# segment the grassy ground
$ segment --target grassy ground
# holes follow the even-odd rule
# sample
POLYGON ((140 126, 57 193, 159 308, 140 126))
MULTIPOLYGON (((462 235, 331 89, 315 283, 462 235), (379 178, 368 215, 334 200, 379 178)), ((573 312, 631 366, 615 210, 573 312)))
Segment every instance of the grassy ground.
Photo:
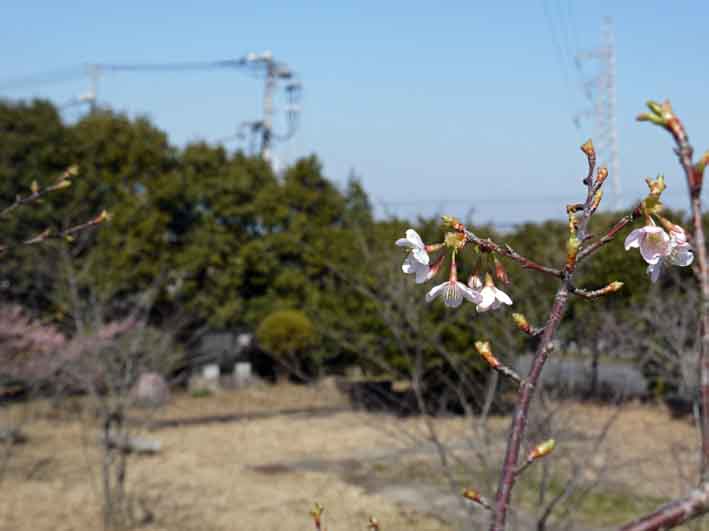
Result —
MULTIPOLYGON (((327 417, 309 418, 303 415, 160 430, 145 435, 161 440, 164 449, 157 457, 132 458, 127 478, 137 518, 153 517, 142 528, 152 530, 311 530, 308 512, 314 501, 324 504, 329 530, 365 530, 368 515, 375 514, 386 530, 436 530, 453 529, 423 507, 403 506, 367 487, 367 481, 391 481, 446 486, 434 453, 406 453, 426 436, 427 428, 421 418, 404 419, 348 411, 327 417), (338 462, 338 467, 329 468, 326 464, 338 462)), ((95 429, 88 420, 81 422, 42 403, 0 411, 0 415, 25 418, 29 443, 15 448, 2 475, 0 503, 0 529, 36 531, 91 530, 100 528, 99 459, 95 429)), ((600 483, 593 496, 571 501, 577 519, 590 526, 611 525, 686 489, 697 457, 695 431, 688 422, 670 420, 664 410, 634 404, 624 408, 609 434, 603 451, 588 455, 590 464, 580 472, 584 484, 600 483)), ((332 385, 315 388, 283 385, 226 392, 203 398, 178 395, 160 417, 170 418, 346 404, 332 385)), ((558 418, 580 433, 596 434, 617 409, 606 407, 566 405, 558 418)), ((559 466, 546 475, 546 502, 561 491, 574 458, 586 451, 582 437, 569 437, 555 456, 559 466)), ((439 438, 461 448, 457 455, 464 461, 471 455, 470 430, 466 419, 452 418, 434 421, 439 438)), ((543 478, 544 468, 534 465, 516 497, 525 512, 534 513, 539 505, 539 483, 543 478)), ((508 422, 505 418, 491 420, 490 437, 495 442, 489 457, 497 460, 508 422)), ((473 469, 454 466, 450 467, 460 480, 467 476, 481 489, 493 493, 494 485, 473 469)))

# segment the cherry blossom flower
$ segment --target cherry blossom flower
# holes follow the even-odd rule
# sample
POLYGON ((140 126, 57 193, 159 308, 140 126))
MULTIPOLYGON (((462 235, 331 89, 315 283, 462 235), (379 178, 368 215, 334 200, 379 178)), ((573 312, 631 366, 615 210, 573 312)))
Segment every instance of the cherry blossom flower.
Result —
MULTIPOLYGON (((496 287, 490 274, 488 273, 485 277, 485 282, 483 287, 479 291, 481 302, 477 304, 476 308, 478 312, 484 312, 497 309, 503 304, 512 306, 513 302, 509 296, 504 292, 496 287)), ((482 283, 478 277, 472 277, 476 280, 475 285, 482 285, 482 283)))
POLYGON ((653 221, 641 228, 633 230, 627 237, 625 241, 625 249, 638 248, 644 260, 650 265, 656 265, 664 257, 668 256, 672 250, 671 245, 670 237, 664 229, 655 225, 653 221))
POLYGON ((688 266, 693 262, 694 256, 690 244, 688 243, 685 231, 677 225, 673 225, 670 229, 668 251, 667 255, 662 257, 657 263, 648 265, 647 271, 652 282, 656 282, 663 268, 668 265, 674 265, 684 267, 688 266))
POLYGON ((415 274, 415 280, 418 285, 429 280, 438 273, 444 259, 443 255, 438 258, 434 264, 430 266, 422 264, 414 258, 412 254, 409 254, 402 265, 402 271, 406 274, 415 274))
POLYGON ((437 297, 442 296, 445 305, 450 307, 455 308, 461 305, 464 298, 475 304, 479 304, 482 300, 480 294, 457 280, 457 268, 454 254, 452 258, 450 274, 449 280, 434 287, 426 295, 426 302, 430 302, 437 297))
POLYGON ((411 257, 422 265, 428 266, 430 259, 426 247, 418 233, 413 229, 407 229, 405 238, 401 238, 396 241, 397 246, 406 248, 412 250, 408 258, 411 257))

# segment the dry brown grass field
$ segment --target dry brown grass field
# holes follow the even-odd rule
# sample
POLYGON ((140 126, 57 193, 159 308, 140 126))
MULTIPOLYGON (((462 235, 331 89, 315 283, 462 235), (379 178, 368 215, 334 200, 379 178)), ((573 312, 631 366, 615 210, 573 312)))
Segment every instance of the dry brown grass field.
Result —
MULTIPOLYGON (((385 530, 434 530, 455 529, 439 512, 413 503, 401 503, 351 479, 354 475, 375 480, 379 476, 418 483, 432 480, 434 456, 402 452, 421 441, 426 432, 422 419, 345 411, 325 416, 283 415, 259 419, 161 429, 143 434, 161 441, 164 449, 156 456, 131 458, 127 480, 133 503, 136 525, 145 530, 312 530, 308 512, 315 500, 324 505, 328 530, 365 530, 368 516, 374 513, 385 530), (401 457, 371 464, 370 458, 399 452, 401 457)), ((22 422, 30 441, 13 448, 1 472, 0 529, 24 531, 57 531, 101 529, 99 459, 96 443, 97 431, 80 399, 71 414, 44 402, 16 405, 0 411, 0 415, 22 422)), ((627 405, 610 433, 603 455, 604 483, 655 500, 672 496, 686 489, 696 456, 696 432, 688 421, 670 420, 666 412, 655 406, 627 405)), ((179 394, 159 417, 170 418, 342 405, 347 401, 331 386, 307 387, 282 384, 222 392, 202 399, 179 394)), ((615 411, 613 407, 571 405, 563 413, 578 430, 598 430, 615 411)), ((442 439, 452 443, 469 435, 468 421, 460 417, 435 420, 442 439)), ((507 422, 506 418, 491 419, 491 436, 503 443, 507 422)))

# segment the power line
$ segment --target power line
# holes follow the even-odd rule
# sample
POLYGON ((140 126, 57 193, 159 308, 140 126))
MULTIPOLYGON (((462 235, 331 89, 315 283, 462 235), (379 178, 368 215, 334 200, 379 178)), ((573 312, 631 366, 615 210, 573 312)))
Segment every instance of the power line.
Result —
POLYGON ((557 63, 561 71, 568 94, 571 95, 571 87, 568 73, 568 69, 564 59, 564 52, 560 44, 555 24, 549 8, 547 0, 542 0, 542 4, 549 28, 553 47, 554 47, 557 63))
POLYGON ((224 69, 238 69, 264 80, 261 120, 241 121, 235 134, 221 140, 225 141, 249 139, 252 154, 256 152, 256 144, 259 143, 258 152, 266 161, 271 161, 273 144, 277 141, 284 142, 292 138, 298 128, 301 109, 302 84, 296 72, 285 63, 274 59, 270 51, 259 53, 250 53, 240 58, 211 61, 189 61, 142 63, 93 63, 84 65, 83 75, 78 67, 26 77, 0 84, 0 90, 19 89, 34 85, 89 78, 89 88, 85 93, 70 100, 61 105, 63 109, 85 104, 93 111, 97 108, 99 80, 108 73, 131 72, 179 72, 224 69), (284 103, 281 110, 285 118, 286 125, 283 131, 277 131, 274 122, 274 116, 277 110, 274 104, 277 89, 282 87, 284 103))
POLYGON ((215 61, 203 61, 160 63, 117 64, 99 63, 90 65, 95 72, 175 72, 232 68, 247 70, 264 80, 262 111, 262 118, 258 120, 242 121, 235 134, 225 138, 225 140, 241 140, 249 138, 251 152, 255 152, 256 138, 260 141, 258 152, 267 161, 272 161, 272 148, 274 141, 284 142, 293 137, 299 125, 300 105, 302 85, 296 73, 285 63, 275 60, 271 52, 267 51, 260 53, 250 53, 240 58, 215 61), (283 111, 286 118, 286 129, 282 132, 276 132, 274 125, 274 96, 279 84, 282 84, 286 102, 283 111))
POLYGON ((225 68, 240 68, 247 65, 246 60, 243 58, 234 60, 234 59, 215 61, 197 61, 181 62, 120 64, 104 63, 96 63, 92 65, 102 71, 111 72, 116 72, 125 71, 129 72, 152 71, 160 71, 167 72, 171 71, 178 72, 196 70, 207 70, 225 68))
POLYGON ((85 77, 81 66, 75 66, 22 77, 10 80, 4 82, 0 82, 0 92, 22 90, 33 87, 63 83, 80 80, 85 77))

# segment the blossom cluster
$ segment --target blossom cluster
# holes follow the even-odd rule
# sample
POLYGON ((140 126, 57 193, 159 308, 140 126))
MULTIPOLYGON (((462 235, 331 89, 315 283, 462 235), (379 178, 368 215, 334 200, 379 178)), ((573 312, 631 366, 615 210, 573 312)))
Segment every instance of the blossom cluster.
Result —
POLYGON ((670 222, 664 218, 660 218, 663 225, 667 227, 667 232, 663 227, 657 226, 652 218, 648 216, 647 223, 644 227, 633 230, 627 237, 625 241, 625 249, 638 248, 642 257, 648 264, 647 270, 652 282, 656 282, 663 267, 667 265, 688 266, 693 262, 694 256, 686 234, 683 228, 670 222))
POLYGON ((694 255, 686 234, 683 228, 671 222, 660 214, 664 208, 661 201, 661 194, 666 188, 664 177, 660 175, 657 179, 645 179, 650 191, 641 204, 642 211, 645 218, 645 226, 634 230, 628 235, 625 241, 625 250, 637 248, 648 265, 647 271, 650 276, 652 282, 656 282, 662 270, 666 265, 689 266, 693 261, 694 255), (657 226, 654 217, 658 219, 662 227, 657 226))
MULTIPOLYGON (((482 280, 479 274, 472 274, 466 285, 458 280, 456 257, 457 252, 465 244, 464 237, 454 233, 448 233, 445 243, 426 245, 414 229, 407 229, 405 237, 397 240, 396 245, 410 250, 402 265, 402 271, 406 274, 413 274, 417 283, 424 283, 432 279, 440 270, 446 255, 442 254, 432 262, 430 254, 444 248, 452 249, 451 256, 449 277, 447 281, 433 287, 425 296, 428 303, 441 296, 445 305, 454 308, 460 306, 465 299, 475 304, 478 312, 483 312, 496 309, 503 305, 512 305, 512 300, 506 293, 496 287, 491 274, 487 272, 482 280)), ((502 269, 501 277, 506 277, 502 269)))

